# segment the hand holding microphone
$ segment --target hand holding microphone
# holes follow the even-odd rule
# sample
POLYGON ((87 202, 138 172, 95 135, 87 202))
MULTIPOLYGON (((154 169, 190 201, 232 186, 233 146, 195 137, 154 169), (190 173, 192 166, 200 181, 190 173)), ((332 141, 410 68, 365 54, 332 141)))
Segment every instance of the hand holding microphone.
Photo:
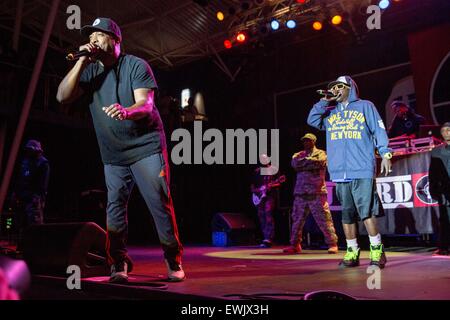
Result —
POLYGON ((97 46, 93 44, 89 43, 87 44, 79 47, 79 51, 78 52, 70 53, 66 56, 66 59, 70 61, 79 60, 83 62, 87 60, 91 62, 95 62, 95 56, 98 55, 99 51, 100 51, 98 46, 97 46))
POLYGON ((336 100, 338 96, 333 93, 332 91, 328 90, 321 90, 323 89, 315 91, 318 93, 318 94, 324 96, 320 99, 328 102, 336 100))

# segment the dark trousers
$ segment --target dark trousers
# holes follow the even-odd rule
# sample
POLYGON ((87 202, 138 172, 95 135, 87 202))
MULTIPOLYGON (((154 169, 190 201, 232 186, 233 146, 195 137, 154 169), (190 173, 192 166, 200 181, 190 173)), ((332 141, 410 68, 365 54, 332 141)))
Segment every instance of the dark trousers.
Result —
POLYGON ((104 166, 106 183, 108 191, 107 214, 107 226, 108 234, 107 249, 109 264, 126 261, 130 264, 130 271, 132 266, 131 259, 128 257, 126 245, 128 228, 127 213, 127 205, 132 189, 136 183, 139 190, 143 197, 153 217, 158 234, 159 240, 163 249, 165 258, 171 263, 181 263, 181 257, 183 249, 179 239, 178 232, 172 200, 169 187, 169 170, 167 158, 167 154, 158 153, 126 166, 108 165, 104 166))
POLYGON ((36 194, 24 199, 20 199, 16 202, 14 210, 16 211, 17 221, 18 243, 17 250, 20 251, 22 250, 22 245, 23 237, 25 230, 29 227, 33 225, 38 225, 43 224, 43 216, 45 203, 43 198, 39 195, 36 194))
POLYGON ((43 224, 44 201, 40 195, 33 195, 31 198, 18 201, 17 210, 20 216, 19 218, 20 222, 19 223, 21 228, 23 229, 29 226, 39 224, 43 224))
POLYGON ((275 232, 274 228, 274 224, 273 213, 275 209, 275 198, 272 196, 266 196, 257 207, 257 211, 261 229, 265 241, 266 240, 273 241, 275 232))
POLYGON ((442 205, 440 205, 439 208, 439 241, 438 245, 440 249, 447 250, 449 249, 450 241, 450 206, 442 205))

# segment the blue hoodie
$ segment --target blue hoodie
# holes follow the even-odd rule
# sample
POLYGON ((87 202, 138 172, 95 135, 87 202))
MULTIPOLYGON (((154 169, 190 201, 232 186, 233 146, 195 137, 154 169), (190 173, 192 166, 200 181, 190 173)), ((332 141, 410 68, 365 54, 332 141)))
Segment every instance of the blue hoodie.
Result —
POLYGON ((345 107, 341 102, 335 107, 330 107, 329 102, 322 100, 315 104, 310 112, 307 120, 308 124, 318 129, 326 131, 327 150, 328 158, 328 170, 333 181, 342 181, 365 178, 373 178, 376 174, 376 167, 375 150, 376 148, 381 156, 391 151, 388 147, 389 142, 384 123, 372 102, 358 98, 358 89, 355 82, 349 76, 345 76, 346 81, 351 87, 348 100, 349 104, 345 107))

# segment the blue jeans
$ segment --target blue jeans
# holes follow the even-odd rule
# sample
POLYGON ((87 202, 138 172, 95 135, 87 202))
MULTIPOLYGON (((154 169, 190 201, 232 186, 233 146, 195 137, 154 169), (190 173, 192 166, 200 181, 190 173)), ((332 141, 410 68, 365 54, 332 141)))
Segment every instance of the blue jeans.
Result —
POLYGON ((163 249, 165 258, 170 262, 181 263, 181 256, 183 249, 179 239, 178 232, 172 200, 169 187, 169 170, 167 156, 167 152, 152 155, 127 166, 109 165, 104 165, 105 178, 108 191, 107 212, 107 229, 108 233, 107 250, 109 263, 112 264, 123 261, 127 261, 132 269, 132 263, 127 253, 126 245, 128 229, 127 212, 127 205, 132 189, 136 183, 139 190, 143 197, 153 217, 158 234, 159 239, 163 249))

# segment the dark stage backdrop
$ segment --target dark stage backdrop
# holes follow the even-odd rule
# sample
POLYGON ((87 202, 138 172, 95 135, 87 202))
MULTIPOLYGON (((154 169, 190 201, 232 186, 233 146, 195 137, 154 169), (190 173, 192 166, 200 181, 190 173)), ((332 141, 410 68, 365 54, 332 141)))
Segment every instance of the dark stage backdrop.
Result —
POLYGON ((412 69, 417 97, 417 107, 424 115, 433 120, 434 124, 442 124, 447 121, 450 121, 450 24, 447 24, 411 34, 408 39, 412 64, 412 69))

